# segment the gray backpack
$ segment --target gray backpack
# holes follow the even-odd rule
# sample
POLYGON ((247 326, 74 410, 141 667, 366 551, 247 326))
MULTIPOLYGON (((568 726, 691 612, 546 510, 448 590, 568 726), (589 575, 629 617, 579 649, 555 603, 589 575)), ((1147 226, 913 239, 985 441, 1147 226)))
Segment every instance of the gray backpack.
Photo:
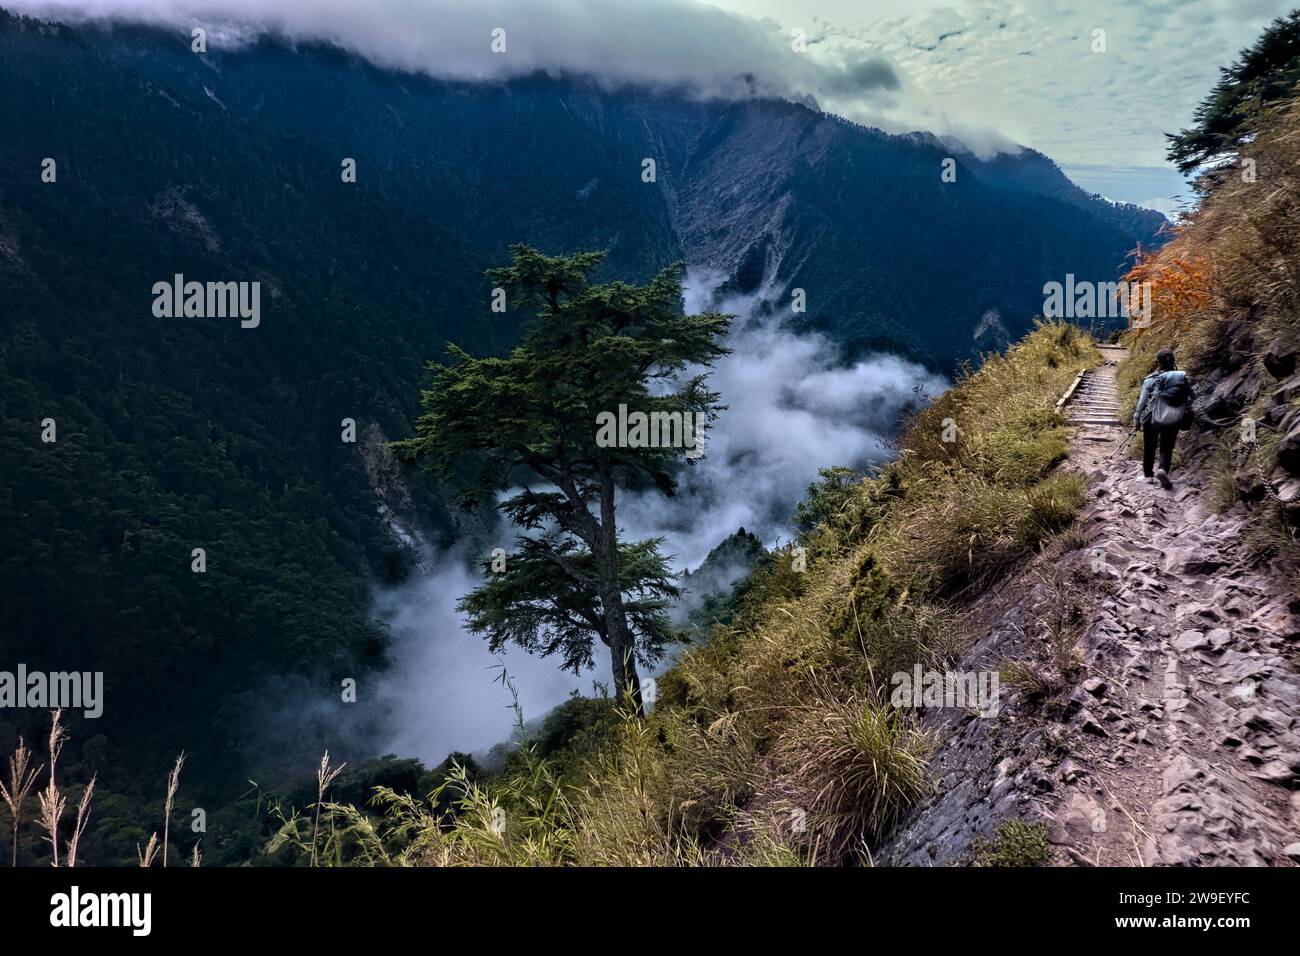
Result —
POLYGON ((1185 428, 1190 425, 1191 407, 1189 399, 1191 390, 1186 374, 1179 370, 1161 373, 1155 382, 1154 393, 1149 399, 1147 407, 1147 419, 1152 426, 1160 428, 1185 428))

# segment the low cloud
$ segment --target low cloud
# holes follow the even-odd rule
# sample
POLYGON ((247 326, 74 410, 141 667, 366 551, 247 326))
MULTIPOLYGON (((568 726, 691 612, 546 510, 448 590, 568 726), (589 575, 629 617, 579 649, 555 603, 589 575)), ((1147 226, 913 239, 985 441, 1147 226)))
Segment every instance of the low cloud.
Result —
POLYGON ((704 457, 687 467, 677 496, 669 499, 653 492, 625 495, 620 508, 620 525, 630 537, 665 536, 665 551, 674 555, 678 567, 695 568, 720 540, 743 526, 769 546, 792 536, 792 511, 822 467, 845 465, 862 468, 890 457, 888 442, 906 408, 947 388, 947 380, 896 356, 880 353, 846 364, 834 342, 821 334, 796 332, 779 317, 760 314, 751 298, 737 297, 715 302, 712 293, 719 277, 693 270, 688 277, 687 308, 691 311, 714 307, 737 316, 728 343, 733 351, 717 363, 709 382, 728 407, 707 431, 704 457))
POLYGON ((838 88, 858 94, 899 89, 901 78, 883 57, 852 59, 795 51, 792 36, 773 21, 755 19, 690 0, 483 0, 473 3, 438 0, 278 0, 10 0, 19 12, 71 20, 128 21, 155 24, 188 32, 195 25, 215 27, 226 42, 262 31, 290 39, 332 42, 384 66, 447 78, 475 80, 521 76, 541 70, 592 75, 612 82, 693 87, 702 94, 722 96, 771 95, 799 98, 838 88), (504 30, 505 52, 492 50, 493 30, 504 30))
MULTIPOLYGON (((6 0, 19 13, 72 22, 131 22, 162 26, 188 35, 195 25, 209 30, 209 50, 236 47, 264 33, 291 40, 329 42, 385 67, 454 80, 495 81, 541 72, 590 76, 608 85, 680 89, 705 98, 738 99, 772 96, 805 103, 896 133, 922 128, 952 134, 942 115, 925 110, 895 60, 869 39, 817 32, 801 34, 771 19, 751 17, 692 0, 479 0, 473 3, 450 0, 260 0, 6 0), (505 52, 492 50, 493 30, 504 29, 505 52)), ((981 149, 997 140, 973 127, 981 149)))
POLYGON ((479 573, 463 549, 427 556, 426 565, 436 569, 398 588, 385 589, 376 595, 375 617, 388 625, 393 641, 389 667, 376 690, 377 711, 384 715, 376 744, 379 751, 417 757, 432 767, 454 750, 477 752, 510 738, 515 722, 511 693, 498 680, 504 666, 520 694, 519 702, 527 720, 537 719, 575 690, 592 691, 592 679, 609 681, 603 670, 579 677, 560 671, 554 659, 535 657, 513 647, 498 655, 490 652, 484 639, 468 632, 455 606, 458 600, 479 583, 479 573))
MULTIPOLYGON (((888 457, 887 441, 906 407, 947 387, 947 381, 910 362, 883 353, 845 364, 833 342, 819 334, 796 333, 779 319, 760 315, 753 298, 713 299, 718 277, 695 269, 688 278, 686 307, 692 311, 715 307, 738 316, 728 340, 733 352, 718 362, 709 382, 729 407, 707 432, 705 456, 687 468, 675 498, 652 492, 622 494, 618 510, 620 530, 627 539, 661 536, 677 570, 695 569, 712 548, 743 525, 769 546, 792 537, 792 512, 821 467, 839 464, 863 467, 888 457)), ((464 552, 452 551, 425 560, 435 572, 378 595, 375 615, 388 624, 395 642, 390 670, 378 694, 388 719, 380 749, 437 763, 452 749, 475 751, 509 738, 513 724, 509 692, 493 682, 503 664, 516 684, 526 719, 535 720, 576 690, 591 692, 593 679, 608 684, 607 661, 597 646, 597 668, 580 676, 560 672, 554 659, 536 658, 515 649, 493 656, 482 638, 466 632, 455 602, 478 583, 479 575, 464 552)), ((729 585, 741 569, 728 569, 721 579, 695 582, 701 592, 729 585)))

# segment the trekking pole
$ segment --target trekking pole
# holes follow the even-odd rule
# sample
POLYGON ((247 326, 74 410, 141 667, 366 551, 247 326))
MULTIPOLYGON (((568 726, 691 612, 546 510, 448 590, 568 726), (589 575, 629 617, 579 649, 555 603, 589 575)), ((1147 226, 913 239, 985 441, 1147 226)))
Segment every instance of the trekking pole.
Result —
POLYGON ((1116 446, 1109 455, 1107 460, 1113 459, 1115 455, 1127 446, 1138 432, 1138 427, 1134 426, 1133 428, 1120 444, 1116 446))

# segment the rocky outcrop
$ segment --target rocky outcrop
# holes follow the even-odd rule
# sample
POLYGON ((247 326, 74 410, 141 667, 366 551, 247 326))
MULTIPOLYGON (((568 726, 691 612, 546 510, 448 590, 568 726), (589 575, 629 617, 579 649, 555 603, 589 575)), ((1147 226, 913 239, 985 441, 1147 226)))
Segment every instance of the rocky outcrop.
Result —
POLYGON ((1239 501, 1256 505, 1270 498, 1278 502, 1288 523, 1300 527, 1300 374, 1297 370, 1300 342, 1292 333, 1277 334, 1260 346, 1255 329, 1259 319, 1252 314, 1238 320, 1220 322, 1216 347, 1201 361, 1211 369, 1196 377, 1199 395, 1196 405, 1198 424, 1209 432, 1242 428, 1245 416, 1255 417, 1257 425, 1279 436, 1272 453, 1259 453, 1267 445, 1262 435, 1253 441, 1245 438, 1233 449, 1236 468, 1233 481, 1239 501))

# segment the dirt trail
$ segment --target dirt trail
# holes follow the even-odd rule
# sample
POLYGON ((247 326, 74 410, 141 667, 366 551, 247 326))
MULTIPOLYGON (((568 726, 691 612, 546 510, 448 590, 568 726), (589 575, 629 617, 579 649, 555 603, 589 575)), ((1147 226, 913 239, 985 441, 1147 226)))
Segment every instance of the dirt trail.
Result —
POLYGON ((1067 722, 1081 730, 1054 776, 1060 781, 1046 810, 1054 844, 1074 863, 1108 865, 1284 865, 1300 858, 1300 680, 1297 670, 1296 578, 1253 557, 1239 542, 1245 519, 1237 510, 1215 514, 1202 462, 1172 471, 1172 491, 1142 480, 1140 465, 1124 452, 1108 457, 1130 428, 1119 422, 1115 372, 1124 350, 1100 347, 1105 363, 1088 374, 1066 408, 1073 425, 1071 464, 1089 478, 1089 502, 1080 518, 1088 569, 1103 578, 1102 595, 1079 642, 1088 677, 1066 700, 1067 722))
POLYGON ((961 864, 977 854, 976 840, 992 838, 1003 820, 1044 822, 1056 865, 1284 865, 1300 862, 1300 592, 1295 574, 1255 559, 1241 544, 1244 505, 1216 514, 1202 456, 1175 457, 1172 491, 1142 480, 1140 464, 1116 448, 1131 428, 1120 420, 1115 373, 1125 350, 1102 346, 1103 363, 1078 380, 1063 410, 1073 426, 1068 467, 1088 478, 1088 499, 1077 526, 962 610, 973 639, 958 665, 962 670, 1031 674, 1032 681, 1005 683, 996 720, 959 708, 934 708, 922 719, 938 743, 931 765, 934 789, 878 849, 878 863, 921 866, 961 864))

